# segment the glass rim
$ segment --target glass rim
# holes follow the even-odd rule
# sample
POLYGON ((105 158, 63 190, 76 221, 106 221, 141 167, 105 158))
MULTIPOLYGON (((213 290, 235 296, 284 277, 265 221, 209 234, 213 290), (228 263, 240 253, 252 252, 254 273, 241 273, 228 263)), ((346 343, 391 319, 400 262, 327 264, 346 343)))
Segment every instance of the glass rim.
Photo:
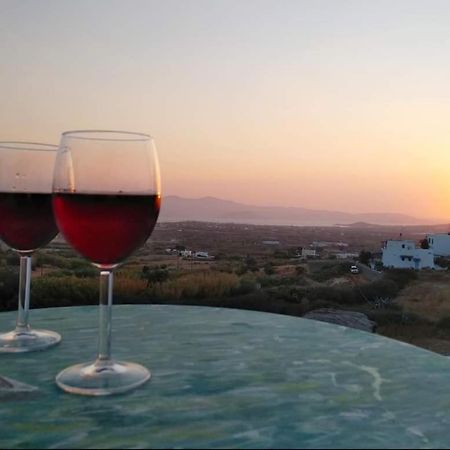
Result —
POLYGON ((83 140, 106 141, 149 141, 154 139, 151 135, 139 132, 135 132, 116 130, 70 130, 62 133, 62 138, 70 138, 83 140))
POLYGON ((0 141, 0 149, 14 150, 43 151, 57 151, 59 147, 58 145, 42 143, 22 141, 0 141))

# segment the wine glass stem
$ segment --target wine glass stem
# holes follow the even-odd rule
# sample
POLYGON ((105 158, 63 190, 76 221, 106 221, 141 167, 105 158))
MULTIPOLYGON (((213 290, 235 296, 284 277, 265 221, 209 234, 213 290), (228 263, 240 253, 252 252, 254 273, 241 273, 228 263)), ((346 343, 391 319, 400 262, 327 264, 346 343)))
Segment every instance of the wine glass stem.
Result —
POLYGON ((111 328, 113 289, 113 271, 100 271, 100 291, 99 314, 99 337, 97 363, 103 365, 108 364, 111 360, 111 328))
POLYGON ((21 255, 20 258, 19 290, 18 305, 18 314, 16 326, 16 331, 22 332, 26 332, 30 330, 29 321, 30 292, 31 274, 31 256, 25 256, 21 255))

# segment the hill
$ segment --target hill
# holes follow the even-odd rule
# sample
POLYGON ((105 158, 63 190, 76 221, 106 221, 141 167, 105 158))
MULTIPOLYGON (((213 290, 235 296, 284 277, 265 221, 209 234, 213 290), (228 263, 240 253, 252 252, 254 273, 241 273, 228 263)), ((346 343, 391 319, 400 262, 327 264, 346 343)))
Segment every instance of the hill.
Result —
POLYGON ((177 196, 168 196, 163 198, 160 220, 165 222, 178 221, 197 221, 246 223, 260 225, 285 225, 308 226, 330 226, 340 224, 370 223, 376 225, 420 225, 432 223, 432 221, 403 214, 389 213, 375 213, 355 214, 337 211, 317 210, 298 207, 261 206, 241 204, 237 202, 210 197, 196 198, 185 198, 177 196))

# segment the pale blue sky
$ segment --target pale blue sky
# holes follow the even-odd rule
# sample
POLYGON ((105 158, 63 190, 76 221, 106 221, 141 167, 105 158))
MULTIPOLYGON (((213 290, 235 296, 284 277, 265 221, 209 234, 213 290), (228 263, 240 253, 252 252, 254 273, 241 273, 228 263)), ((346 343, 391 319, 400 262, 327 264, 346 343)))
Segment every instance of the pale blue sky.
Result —
POLYGON ((249 203, 289 205, 355 211, 395 211, 450 218, 449 197, 450 137, 450 2, 446 1, 246 0, 160 1, 0 0, 0 139, 58 141, 61 130, 80 128, 122 129, 149 132, 155 136, 162 164, 163 192, 191 196, 212 195, 249 203))

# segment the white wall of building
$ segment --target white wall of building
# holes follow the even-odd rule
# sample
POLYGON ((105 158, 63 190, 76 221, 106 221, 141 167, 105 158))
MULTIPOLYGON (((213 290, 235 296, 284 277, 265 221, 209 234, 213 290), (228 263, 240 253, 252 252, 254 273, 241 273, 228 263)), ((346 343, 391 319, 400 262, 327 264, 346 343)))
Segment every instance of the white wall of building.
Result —
POLYGON ((390 240, 385 243, 383 250, 382 261, 384 267, 388 267, 420 270, 426 268, 434 268, 434 252, 430 249, 426 249, 416 248, 415 242, 411 240, 390 240))
POLYGON ((302 258, 311 257, 316 257, 317 255, 317 251, 314 249, 302 248, 301 255, 302 258))
POLYGON ((450 234, 438 233, 440 234, 432 234, 427 236, 428 241, 430 249, 437 256, 450 256, 450 234))
POLYGON ((358 257, 359 256, 358 253, 344 252, 338 252, 340 253, 335 253, 336 258, 341 260, 354 259, 358 257))

